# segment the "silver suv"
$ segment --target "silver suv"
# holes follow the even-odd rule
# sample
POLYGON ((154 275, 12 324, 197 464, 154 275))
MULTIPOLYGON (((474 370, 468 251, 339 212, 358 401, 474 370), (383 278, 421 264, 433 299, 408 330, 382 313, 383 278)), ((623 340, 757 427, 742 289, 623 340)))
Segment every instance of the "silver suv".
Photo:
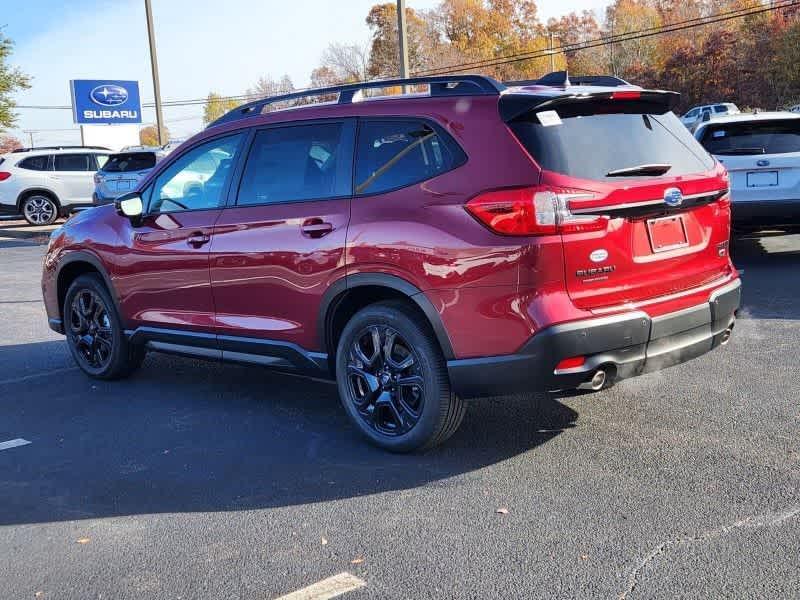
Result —
POLYGON ((51 147, 22 149, 0 156, 0 211, 13 214, 21 214, 30 225, 50 225, 60 216, 65 216, 74 210, 92 206, 93 174, 103 166, 111 153, 108 148, 75 146, 71 147, 51 147))
POLYGON ((160 147, 134 146, 124 148, 121 152, 111 155, 105 164, 94 176, 95 190, 93 196, 93 204, 100 205, 111 203, 118 197, 135 189, 138 182, 168 153, 160 147))

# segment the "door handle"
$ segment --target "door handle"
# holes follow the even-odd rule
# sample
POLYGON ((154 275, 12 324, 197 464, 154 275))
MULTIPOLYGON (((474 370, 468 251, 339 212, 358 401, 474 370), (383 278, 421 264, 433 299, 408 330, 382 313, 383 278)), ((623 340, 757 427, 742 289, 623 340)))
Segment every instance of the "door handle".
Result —
POLYGON ((197 248, 209 242, 211 237, 201 232, 193 232, 187 239, 187 244, 197 248))
POLYGON ((324 222, 320 219, 316 218, 314 219, 310 219, 303 223, 301 230, 304 235, 313 238, 321 238, 334 230, 332 223, 324 222))

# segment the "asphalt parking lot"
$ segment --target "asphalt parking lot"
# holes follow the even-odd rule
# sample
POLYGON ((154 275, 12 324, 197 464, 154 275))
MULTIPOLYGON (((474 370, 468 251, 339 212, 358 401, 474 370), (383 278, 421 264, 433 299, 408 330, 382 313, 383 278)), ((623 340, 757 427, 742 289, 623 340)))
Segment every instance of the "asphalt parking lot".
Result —
POLYGON ((346 571, 366 583, 342 598, 646 598, 800 598, 800 235, 745 238, 734 244, 735 262, 743 270, 744 308, 730 344, 683 366, 624 382, 602 393, 516 396, 472 403, 461 430, 443 447, 422 455, 392 456, 365 445, 347 423, 332 385, 249 369, 151 354, 133 379, 111 383, 90 381, 74 367, 62 338, 48 330, 38 284, 43 246, 26 239, 0 238, 0 441, 23 439, 31 443, 0 450, 0 598, 226 598, 275 598, 346 571))

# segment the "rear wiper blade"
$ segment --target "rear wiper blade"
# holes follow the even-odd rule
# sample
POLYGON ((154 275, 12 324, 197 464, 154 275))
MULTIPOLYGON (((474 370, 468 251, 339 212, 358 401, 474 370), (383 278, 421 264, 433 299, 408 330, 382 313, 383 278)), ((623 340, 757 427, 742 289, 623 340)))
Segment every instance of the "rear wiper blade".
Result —
POLYGON ((761 147, 756 147, 752 148, 734 148, 716 151, 715 154, 720 155, 753 155, 764 154, 766 153, 765 148, 761 147))
POLYGON ((673 167, 669 164, 644 164, 610 171, 606 175, 606 177, 614 177, 638 175, 650 175, 654 176, 663 175, 673 167))

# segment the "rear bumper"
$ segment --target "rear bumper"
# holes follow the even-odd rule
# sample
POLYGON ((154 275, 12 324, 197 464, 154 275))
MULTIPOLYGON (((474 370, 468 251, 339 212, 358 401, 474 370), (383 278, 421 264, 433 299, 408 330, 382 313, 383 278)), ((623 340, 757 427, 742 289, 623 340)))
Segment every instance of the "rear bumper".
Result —
POLYGON ((693 359, 717 347, 727 339, 727 331, 733 326, 740 301, 740 281, 736 279, 711 293, 707 302, 673 313, 653 318, 639 311, 551 326, 534 335, 516 354, 447 361, 452 389, 464 398, 483 397, 530 391, 542 391, 574 388, 588 380, 597 369, 602 368, 617 379, 626 378, 658 370, 693 359), (556 366, 564 359, 577 356, 587 357, 582 367, 555 372, 556 366))
POLYGON ((92 197, 92 206, 101 206, 113 203, 118 196, 111 197, 102 195, 95 191, 92 197))
POLYGON ((732 214, 732 221, 735 226, 742 228, 753 228, 769 226, 800 226, 800 199, 792 199, 788 200, 768 201, 734 201, 731 206, 732 214))

